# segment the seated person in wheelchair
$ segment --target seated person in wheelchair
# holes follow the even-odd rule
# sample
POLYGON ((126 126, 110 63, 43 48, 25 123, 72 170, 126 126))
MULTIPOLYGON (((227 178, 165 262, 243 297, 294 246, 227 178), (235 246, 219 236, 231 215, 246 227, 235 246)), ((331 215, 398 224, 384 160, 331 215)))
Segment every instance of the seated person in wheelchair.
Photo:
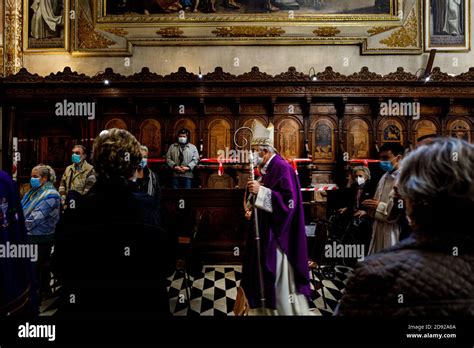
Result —
POLYGON ((367 209, 361 204, 364 200, 372 198, 374 194, 374 186, 371 181, 371 174, 369 168, 361 166, 357 166, 352 169, 352 183, 348 190, 347 206, 340 209, 338 211, 342 216, 343 220, 346 222, 345 226, 348 226, 349 222, 354 227, 358 229, 355 234, 356 240, 363 243, 368 245, 371 236, 370 221, 367 214, 367 209))

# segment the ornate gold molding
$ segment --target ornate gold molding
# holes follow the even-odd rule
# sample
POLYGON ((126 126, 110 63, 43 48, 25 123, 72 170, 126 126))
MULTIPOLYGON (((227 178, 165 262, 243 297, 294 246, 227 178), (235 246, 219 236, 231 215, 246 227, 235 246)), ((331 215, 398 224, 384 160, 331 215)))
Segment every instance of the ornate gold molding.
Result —
POLYGON ((4 64, 3 58, 4 50, 3 52, 3 47, 0 47, 0 76, 3 76, 4 72, 4 67, 3 62, 4 64))
POLYGON ((88 21, 87 17, 82 10, 78 22, 78 32, 79 48, 84 49, 94 49, 107 48, 115 43, 115 41, 110 40, 105 37, 99 33, 95 31, 94 26, 88 21))
POLYGON ((387 38, 380 41, 381 44, 384 44, 389 47, 410 47, 417 46, 418 26, 418 22, 416 16, 414 8, 408 18, 404 26, 393 33, 387 38))
POLYGON ((375 35, 388 31, 399 27, 397 26, 381 26, 377 27, 373 27, 368 30, 367 31, 368 34, 375 35))
POLYGON ((102 30, 118 36, 124 37, 124 36, 128 35, 128 32, 125 30, 121 28, 103 28, 102 30))
POLYGON ((15 74, 23 67, 22 35, 22 0, 6 0, 5 7, 5 41, 4 45, 5 49, 5 58, 4 67, 5 75, 8 76, 15 74))
POLYGON ((160 28, 156 33, 164 38, 182 38, 184 33, 179 27, 163 27, 165 28, 160 28))
POLYGON ((341 33, 341 31, 335 27, 320 27, 315 30, 312 32, 316 35, 320 37, 333 37, 340 33, 341 33))
POLYGON ((211 32, 218 37, 278 37, 286 33, 281 27, 252 26, 234 26, 230 27, 218 27, 211 32))

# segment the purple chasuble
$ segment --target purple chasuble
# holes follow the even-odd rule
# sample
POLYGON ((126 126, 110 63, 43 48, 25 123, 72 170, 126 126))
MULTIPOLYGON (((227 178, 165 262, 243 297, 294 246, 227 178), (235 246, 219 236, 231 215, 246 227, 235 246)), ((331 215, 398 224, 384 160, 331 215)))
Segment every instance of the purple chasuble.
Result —
MULTIPOLYGON (((309 297, 311 293, 310 289, 307 248, 303 206, 299 180, 294 170, 278 153, 273 158, 267 168, 261 184, 272 191, 272 214, 258 208, 259 227, 261 242, 261 254, 263 269, 266 304, 267 308, 276 309, 275 288, 276 274, 277 246, 286 254, 294 272, 294 279, 297 292, 309 297)), ((251 224, 252 228, 247 240, 246 253, 243 269, 241 285, 245 292, 251 308, 261 307, 255 237, 254 224, 253 218, 251 224)))

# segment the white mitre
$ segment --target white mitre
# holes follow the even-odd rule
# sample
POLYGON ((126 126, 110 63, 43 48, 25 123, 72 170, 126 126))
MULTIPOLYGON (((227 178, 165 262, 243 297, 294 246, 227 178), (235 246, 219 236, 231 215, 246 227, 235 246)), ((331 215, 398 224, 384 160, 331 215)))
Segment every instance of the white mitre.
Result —
POLYGON ((266 127, 258 121, 254 120, 251 127, 252 133, 251 146, 270 146, 274 149, 274 127, 272 123, 267 127, 266 127))

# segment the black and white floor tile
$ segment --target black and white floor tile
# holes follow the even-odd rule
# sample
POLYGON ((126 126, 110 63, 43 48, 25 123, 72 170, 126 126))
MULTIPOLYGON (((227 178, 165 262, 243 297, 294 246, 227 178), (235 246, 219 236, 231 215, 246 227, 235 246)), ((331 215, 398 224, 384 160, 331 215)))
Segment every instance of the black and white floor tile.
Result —
MULTIPOLYGON (((168 291, 170 299, 170 310, 176 316, 232 316, 237 290, 240 283, 242 266, 226 266, 222 265, 214 266, 204 266, 201 276, 187 279, 182 271, 176 271, 168 280, 168 291), (190 299, 190 305, 188 306, 188 295, 190 299)), ((323 280, 323 288, 326 300, 326 307, 323 300, 322 291, 319 282, 311 279, 311 287, 313 291, 313 297, 310 307, 315 315, 331 316, 341 298, 347 281, 352 272, 351 268, 343 266, 335 266, 335 278, 323 280)), ((53 297, 44 301, 41 306, 41 316, 53 316, 57 310, 56 306, 57 298, 53 297)))

